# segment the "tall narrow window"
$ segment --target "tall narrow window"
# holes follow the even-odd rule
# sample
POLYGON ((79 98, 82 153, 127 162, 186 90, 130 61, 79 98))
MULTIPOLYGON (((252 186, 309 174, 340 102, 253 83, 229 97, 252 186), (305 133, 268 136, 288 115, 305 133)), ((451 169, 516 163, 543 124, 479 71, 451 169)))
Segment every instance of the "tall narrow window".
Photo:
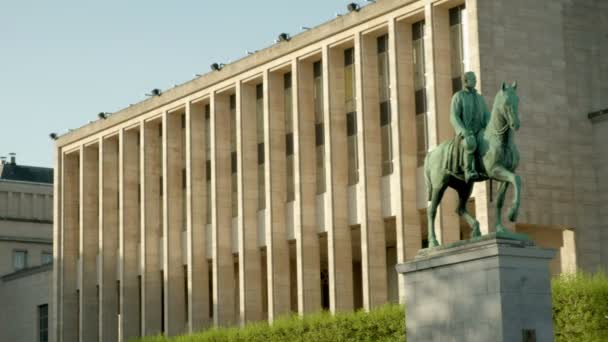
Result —
POLYGON ((236 116, 236 95, 232 94, 229 101, 230 103, 230 124, 231 130, 230 134, 231 140, 231 190, 232 218, 238 216, 237 185, 237 158, 236 151, 237 139, 236 116))
POLYGON ((27 267, 27 251, 25 250, 14 250, 13 253, 13 269, 16 271, 23 269, 27 267))
POLYGON ((292 74, 289 72, 284 74, 284 110, 285 116, 286 148, 286 198, 287 202, 293 201, 295 197, 294 168, 293 130, 293 111, 292 88, 292 74))
POLYGON ((265 161, 264 150, 264 125, 263 84, 258 84, 256 87, 256 106, 257 128, 258 159, 258 209, 260 210, 265 209, 266 204, 265 201, 265 169, 264 165, 265 161))
POLYGON ((463 20, 465 17, 465 4, 449 9, 450 35, 451 74, 452 80, 452 89, 454 93, 462 89, 463 85, 462 78, 465 70, 464 24, 463 20))
POLYGON ((318 61, 313 63, 313 96, 315 115, 315 140, 316 152, 315 151, 316 158, 316 193, 320 194, 325 192, 325 172, 324 159, 325 155, 324 144, 324 116, 323 109, 324 105, 323 100, 323 91, 322 62, 318 61))
POLYGON ((378 79, 379 83, 379 106, 380 116, 381 140, 382 175, 388 175, 393 172, 392 135, 391 126, 390 89, 390 79, 388 53, 388 35, 386 34, 377 38, 378 79))
POLYGON ((212 217, 211 212, 212 205, 211 200, 211 163, 210 132, 210 106, 208 103, 205 107, 205 112, 204 131, 205 139, 206 161, 205 169, 206 185, 206 199, 207 209, 206 220, 209 225, 212 217))
POLYGON ((427 117, 426 90, 425 67, 424 36, 425 24, 423 20, 412 24, 412 37, 413 59, 415 100, 417 147, 417 165, 422 167, 428 148, 427 117))
POLYGON ((348 161, 348 184, 351 185, 358 183, 359 179, 358 170, 358 157, 357 153, 358 149, 357 132, 357 121, 355 89, 356 89, 355 79, 354 58, 354 48, 349 48, 344 51, 344 65, 345 93, 345 104, 347 120, 347 139, 348 161))
POLYGON ((39 339, 38 337, 39 342, 48 342, 49 338, 48 337, 48 304, 38 305, 38 333, 39 339))

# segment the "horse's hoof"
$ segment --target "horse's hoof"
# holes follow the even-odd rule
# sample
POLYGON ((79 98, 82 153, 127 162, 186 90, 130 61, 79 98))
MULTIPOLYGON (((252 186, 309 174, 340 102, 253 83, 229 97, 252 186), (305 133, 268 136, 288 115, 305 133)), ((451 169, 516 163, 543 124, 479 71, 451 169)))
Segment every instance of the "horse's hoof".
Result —
POLYGON ((508 213, 508 218, 511 222, 515 222, 517 220, 518 214, 518 210, 514 208, 511 208, 508 213))
POLYGON ((429 248, 438 247, 439 245, 438 241, 435 239, 431 239, 429 242, 429 248))
POLYGON ((496 231, 497 233, 501 233, 508 232, 508 229, 503 225, 499 223, 496 227, 496 231))
POLYGON ((475 223, 472 230, 471 235, 472 238, 480 237, 481 235, 479 223, 475 223))

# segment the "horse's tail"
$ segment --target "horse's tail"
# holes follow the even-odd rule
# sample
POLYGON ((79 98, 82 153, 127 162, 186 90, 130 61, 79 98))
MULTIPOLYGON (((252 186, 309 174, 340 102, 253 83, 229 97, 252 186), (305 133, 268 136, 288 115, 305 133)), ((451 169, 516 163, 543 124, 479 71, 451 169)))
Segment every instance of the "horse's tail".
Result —
POLYGON ((431 201, 432 193, 432 185, 430 175, 429 159, 430 153, 427 153, 424 164, 424 174, 425 184, 427 192, 427 201, 431 201))

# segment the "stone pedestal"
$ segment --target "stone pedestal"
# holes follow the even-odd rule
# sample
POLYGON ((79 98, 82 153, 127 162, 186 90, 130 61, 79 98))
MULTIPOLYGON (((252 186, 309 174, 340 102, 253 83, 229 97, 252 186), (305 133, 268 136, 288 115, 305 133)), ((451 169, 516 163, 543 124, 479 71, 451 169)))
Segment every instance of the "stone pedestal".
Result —
POLYGON ((407 342, 451 341, 482 342, 492 341, 525 342, 537 342, 553 341, 553 329, 549 263, 556 251, 537 247, 528 241, 506 240, 492 234, 476 240, 459 242, 443 247, 421 250, 413 261, 395 266, 398 272, 405 277, 406 315, 407 342))

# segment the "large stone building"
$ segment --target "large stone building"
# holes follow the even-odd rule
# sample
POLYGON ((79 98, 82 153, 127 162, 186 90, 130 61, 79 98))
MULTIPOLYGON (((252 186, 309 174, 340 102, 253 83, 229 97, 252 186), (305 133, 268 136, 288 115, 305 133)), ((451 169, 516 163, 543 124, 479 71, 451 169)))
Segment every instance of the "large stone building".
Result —
POLYGON ((32 341, 41 342, 48 342, 49 304, 51 287, 53 252, 52 244, 53 188, 53 169, 47 168, 17 165, 15 155, 9 161, 3 160, 0 164, 0 335, 0 341, 28 342, 32 341))
MULTIPOLYGON (((608 3, 599 1, 382 0, 362 8, 350 7, 351 12, 293 37, 283 36, 272 46, 163 93, 59 137, 56 144, 55 213, 55 263, 52 317, 55 338, 61 341, 113 341, 119 338, 160 333, 172 335, 216 325, 228 325, 273 318, 292 312, 303 314, 327 308, 333 312, 373 307, 403 298, 402 287, 393 266, 410 258, 426 243, 425 192, 420 169, 426 151, 454 135, 448 118, 451 95, 462 86, 462 71, 473 70, 479 75, 479 88, 490 105, 502 81, 518 80, 522 127, 516 136, 522 159, 519 171, 524 181, 523 206, 516 230, 530 234, 539 244, 561 249, 552 266, 554 274, 579 268, 591 270, 608 265, 606 202, 606 153, 602 144, 607 134, 602 112, 589 119, 588 114, 608 107, 608 28, 608 3)), ((438 219, 440 239, 444 244, 467 236, 468 230, 455 213, 455 194, 448 191, 438 219)), ((495 184, 477 184, 470 206, 486 232, 493 230, 495 184)))

